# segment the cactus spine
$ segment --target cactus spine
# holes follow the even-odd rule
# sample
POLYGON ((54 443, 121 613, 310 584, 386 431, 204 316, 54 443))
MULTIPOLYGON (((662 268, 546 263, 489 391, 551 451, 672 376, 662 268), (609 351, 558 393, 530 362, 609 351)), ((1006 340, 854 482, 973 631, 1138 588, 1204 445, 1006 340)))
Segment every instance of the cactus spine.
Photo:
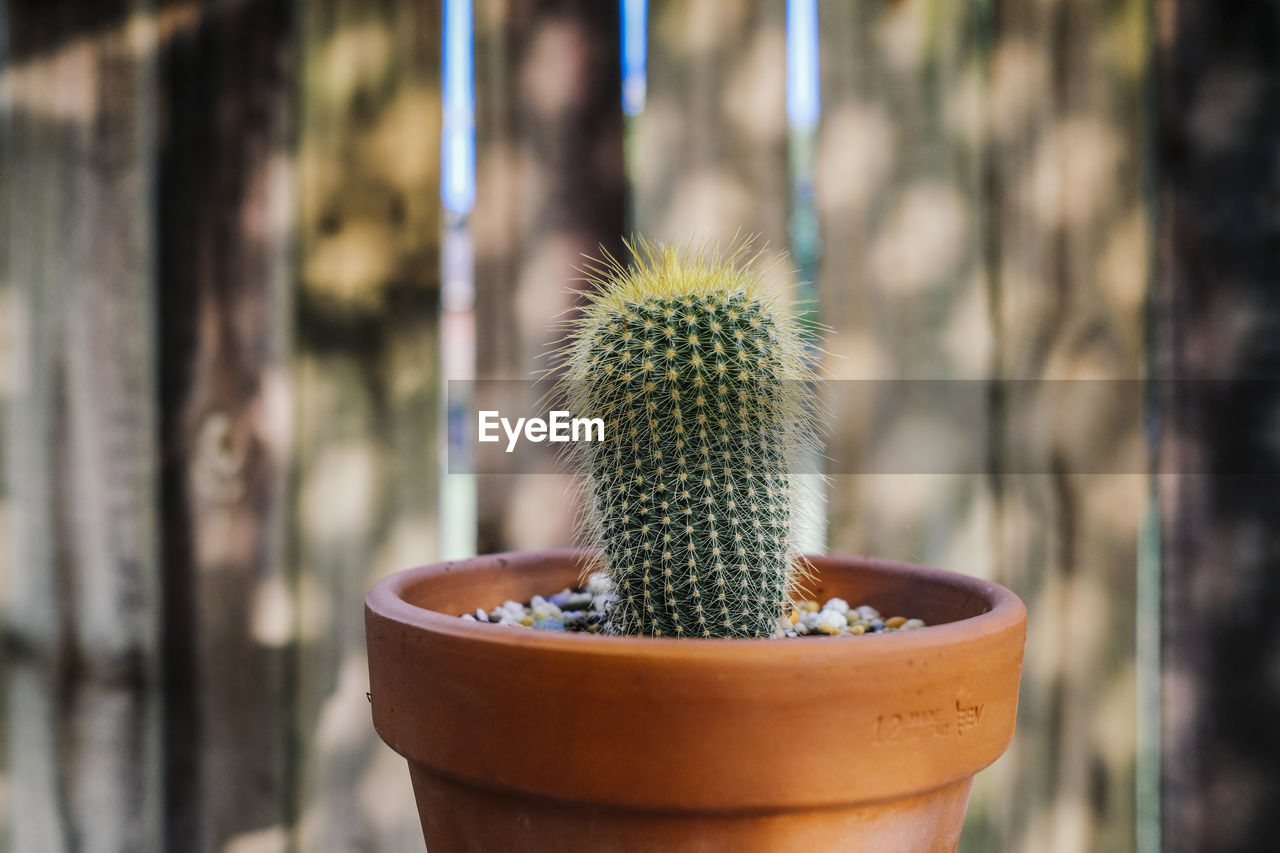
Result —
POLYGON ((741 249, 722 259, 639 242, 631 246, 636 262, 627 269, 610 257, 590 271, 596 287, 563 352, 568 364, 562 382, 574 414, 605 420, 605 442, 571 446, 586 477, 588 525, 616 591, 609 618, 615 632, 661 636, 758 637, 771 635, 790 597, 798 563, 790 542, 793 518, 790 472, 794 454, 812 439, 807 340, 790 311, 769 292, 741 249))

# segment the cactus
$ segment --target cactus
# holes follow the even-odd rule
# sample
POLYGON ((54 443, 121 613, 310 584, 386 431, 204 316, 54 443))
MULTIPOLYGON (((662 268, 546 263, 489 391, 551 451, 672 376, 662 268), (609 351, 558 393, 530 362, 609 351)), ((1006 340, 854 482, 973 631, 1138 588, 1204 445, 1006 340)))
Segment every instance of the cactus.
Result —
POLYGON ((742 247, 722 258, 639 242, 630 246, 635 262, 628 268, 608 256, 587 270, 595 286, 561 353, 566 363, 560 384, 575 415, 605 420, 605 441, 570 445, 585 479, 587 527, 616 592, 608 617, 615 632, 657 636, 770 637, 791 596, 800 566, 791 544, 793 517, 791 475, 794 455, 812 440, 809 339, 789 309, 767 289, 757 271, 759 256, 748 257, 742 247))

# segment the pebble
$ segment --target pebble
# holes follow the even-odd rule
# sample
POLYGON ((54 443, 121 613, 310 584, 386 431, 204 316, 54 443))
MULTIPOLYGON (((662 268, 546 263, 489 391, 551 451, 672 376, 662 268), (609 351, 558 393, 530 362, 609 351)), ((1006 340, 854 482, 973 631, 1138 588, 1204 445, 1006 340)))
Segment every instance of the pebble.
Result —
POLYGON ((561 604, 562 609, 567 611, 574 610, 584 610, 590 608, 594 600, 594 596, 591 593, 584 592, 580 593, 572 593, 564 604, 561 604))
MULTIPOLYGON (((575 589, 567 588, 546 597, 534 596, 526 605, 509 599, 486 613, 482 607, 460 617, 465 620, 554 631, 607 633, 606 610, 615 597, 611 583, 602 573, 589 576, 586 587, 575 589)), ((822 604, 815 600, 798 601, 787 614, 779 617, 773 637, 824 636, 855 636, 873 633, 888 633, 927 627, 922 619, 896 616, 884 620, 876 608, 866 605, 851 607, 845 599, 833 598, 822 604)))
POLYGON ((539 621, 543 620, 552 619, 563 621, 563 613, 557 605, 548 601, 544 600, 539 603, 535 603, 531 605, 531 609, 534 619, 539 621))
POLYGON ((848 627, 846 618, 842 613, 832 610, 824 610, 816 614, 815 625, 816 629, 825 634, 832 635, 842 633, 848 627))
POLYGON ((518 622, 525 614, 525 609, 523 605, 513 601, 507 601, 502 605, 490 612, 491 621, 496 621, 500 623, 506 624, 513 619, 518 622))

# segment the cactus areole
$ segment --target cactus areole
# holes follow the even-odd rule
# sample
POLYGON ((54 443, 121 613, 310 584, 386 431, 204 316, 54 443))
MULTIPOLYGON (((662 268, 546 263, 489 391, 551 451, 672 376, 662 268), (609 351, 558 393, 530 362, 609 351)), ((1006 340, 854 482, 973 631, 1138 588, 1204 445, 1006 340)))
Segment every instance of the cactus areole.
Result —
POLYGON ((626 267, 609 257, 590 269, 595 287, 562 352, 566 366, 560 382, 575 416, 604 419, 604 442, 572 444, 570 451, 585 479, 588 533, 616 587, 609 623, 618 633, 676 637, 769 637, 788 602, 800 568, 792 543, 794 462, 812 440, 810 340, 785 301, 763 283, 757 260, 740 249, 723 257, 637 242, 631 246, 635 262, 626 267))

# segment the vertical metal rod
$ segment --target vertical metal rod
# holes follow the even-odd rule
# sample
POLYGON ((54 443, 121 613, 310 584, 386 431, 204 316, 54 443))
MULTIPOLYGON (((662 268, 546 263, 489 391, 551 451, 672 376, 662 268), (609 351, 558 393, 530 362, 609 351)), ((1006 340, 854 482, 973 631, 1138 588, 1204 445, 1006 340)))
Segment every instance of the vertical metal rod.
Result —
POLYGON ((476 194, 475 104, 473 8, 471 0, 446 0, 444 8, 442 152, 441 196, 445 211, 441 259, 442 270, 440 348, 440 367, 443 377, 441 466, 440 541, 441 559, 458 559, 474 555, 477 547, 477 488, 471 464, 470 449, 463 427, 473 408, 472 383, 475 377, 475 293, 473 243, 469 220, 476 194))
MULTIPOLYGON (((803 323, 815 327, 820 323, 820 309, 816 279, 821 250, 819 224, 814 195, 814 164, 820 113, 820 86, 817 0, 787 0, 786 29, 786 105, 788 125, 788 169, 791 189, 788 228, 791 255, 795 259, 801 281, 796 298, 798 311, 803 323)), ((819 475, 797 475, 801 524, 796 533, 798 549, 808 553, 824 552, 827 544, 827 526, 825 510, 825 481, 819 475)), ((816 452, 811 459, 804 460, 803 470, 821 471, 821 457, 816 452)))

